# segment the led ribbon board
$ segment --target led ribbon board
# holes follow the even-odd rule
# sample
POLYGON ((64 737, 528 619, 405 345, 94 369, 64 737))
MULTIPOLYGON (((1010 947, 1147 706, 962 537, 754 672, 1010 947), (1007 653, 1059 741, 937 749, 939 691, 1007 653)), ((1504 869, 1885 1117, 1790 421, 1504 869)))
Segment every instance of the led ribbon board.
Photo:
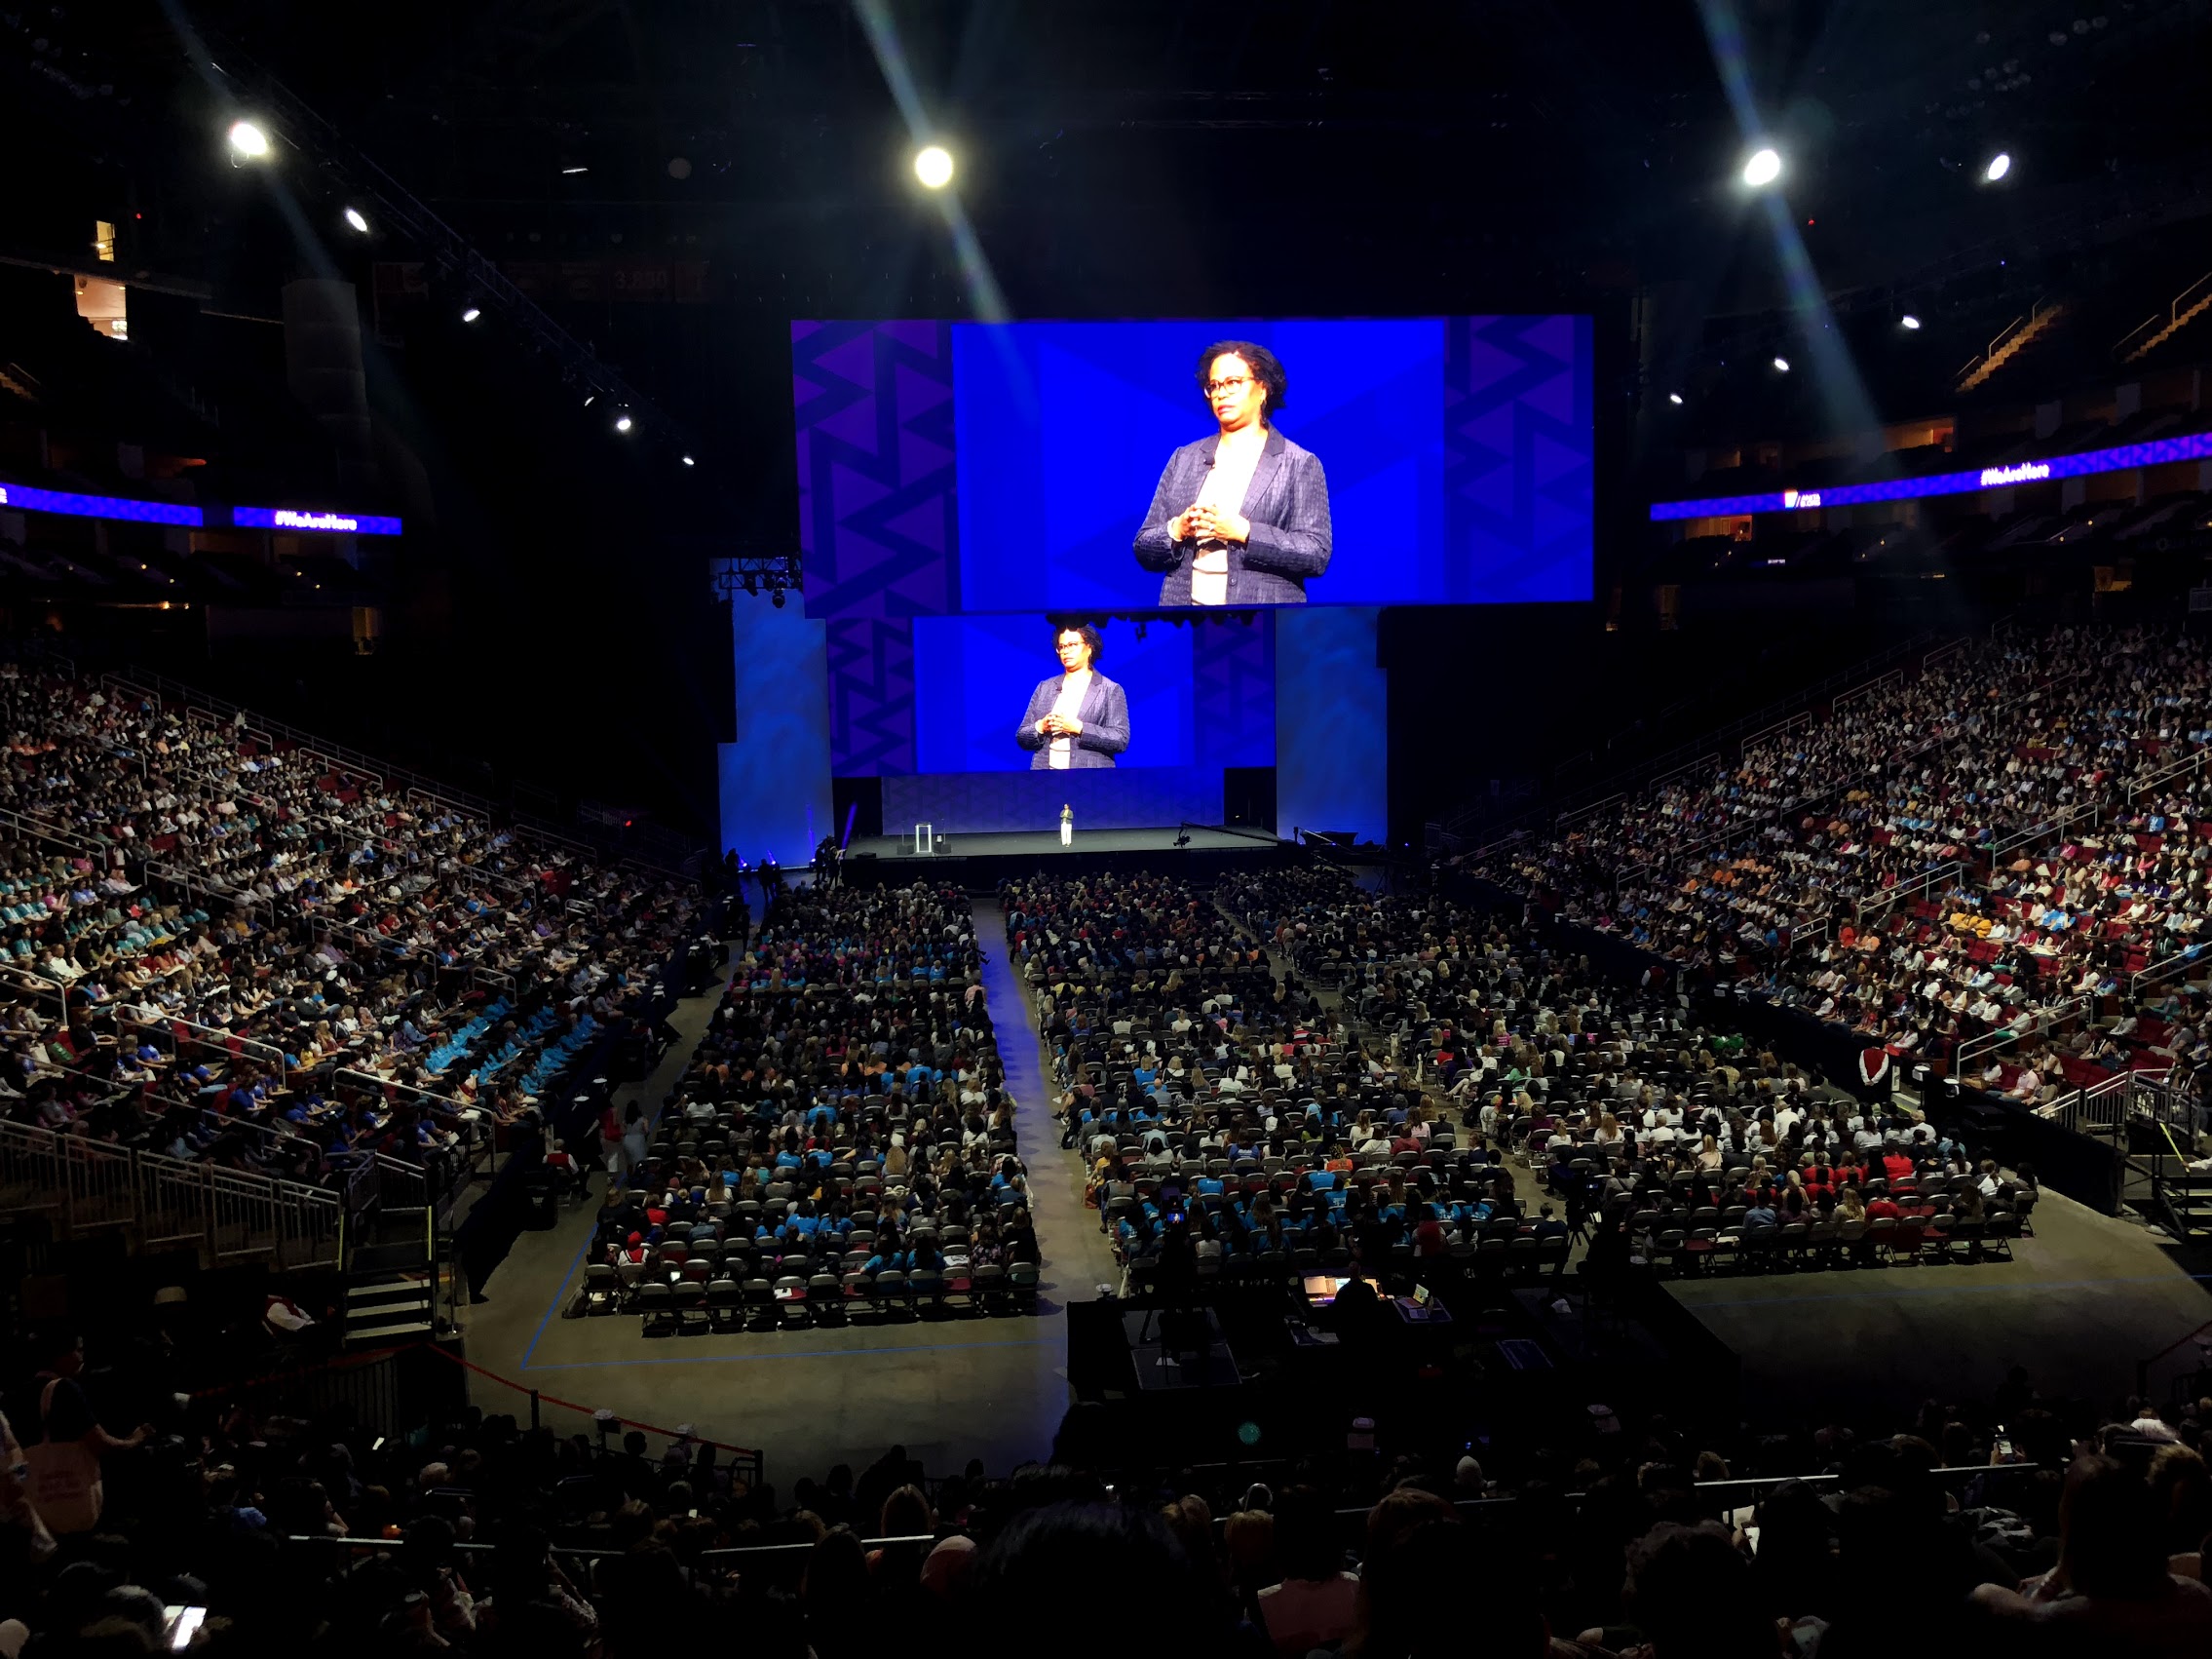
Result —
POLYGON ((1759 494, 1653 503, 1649 516, 1655 521, 1759 514, 1967 493, 2018 484, 2108 473, 2193 459, 2212 458, 2212 433, 2197 434, 1976 470, 1826 487, 1818 490, 1794 489, 1759 494))
POLYGON ((303 510, 241 506, 231 509, 233 525, 282 531, 394 536, 401 534, 401 521, 395 517, 303 510))
POLYGON ((200 508, 158 502, 54 491, 10 483, 0 483, 0 506, 48 514, 201 527, 205 521, 200 508))

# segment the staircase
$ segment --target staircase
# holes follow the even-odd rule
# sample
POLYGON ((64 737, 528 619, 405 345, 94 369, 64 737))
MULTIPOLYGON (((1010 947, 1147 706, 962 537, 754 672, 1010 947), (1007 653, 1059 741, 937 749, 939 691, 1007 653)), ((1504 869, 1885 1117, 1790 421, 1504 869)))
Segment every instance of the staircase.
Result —
POLYGON ((422 1206, 375 1209, 358 1218, 350 1240, 345 1293, 346 1316, 344 1345, 349 1348, 383 1347, 432 1337, 435 1329, 438 1278, 431 1210, 422 1206))
POLYGON ((2212 309, 2212 272, 2207 272, 2176 297, 2164 313, 2154 315, 2115 346, 2115 355, 2123 363, 2134 363, 2146 357, 2196 319, 2212 309))
POLYGON ((1956 390, 1963 395, 1986 383, 1997 371, 2049 332, 2052 328, 2070 312, 2066 303, 2053 299, 2038 299, 2030 313, 2014 320, 1990 342, 1989 348, 1963 366, 1956 390))
POLYGON ((2179 1237, 2191 1240, 2212 1240, 2212 1174, 2193 1175, 2186 1174, 2165 1177, 2162 1188, 2169 1224, 2179 1237))
POLYGON ((408 1272, 386 1272, 350 1275, 345 1288, 345 1348, 386 1347, 433 1336, 435 1281, 426 1270, 408 1272))

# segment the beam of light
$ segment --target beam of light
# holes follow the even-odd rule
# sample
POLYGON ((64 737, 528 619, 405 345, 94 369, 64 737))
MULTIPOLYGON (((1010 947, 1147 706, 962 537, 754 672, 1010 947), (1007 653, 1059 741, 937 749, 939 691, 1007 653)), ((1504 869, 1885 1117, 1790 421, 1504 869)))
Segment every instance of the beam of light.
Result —
MULTIPOLYGON (((1843 431, 1865 431, 1877 423, 1874 405, 1836 327, 1823 290, 1781 190, 1767 190, 1760 193, 1759 210, 1766 218, 1783 278, 1788 307, 1812 356, 1817 386, 1830 426, 1843 431)), ((1723 90, 1746 145, 1764 142, 1767 130, 1752 93, 1740 19, 1734 0, 1698 0, 1698 11, 1723 90)))
MULTIPOLYGON (((928 119, 886 0, 855 0, 855 9, 876 58, 888 89, 918 149, 933 143, 934 127, 928 119)), ((973 316, 983 322, 1009 322, 1012 315, 956 192, 948 188, 933 191, 933 198, 943 215, 973 316)))

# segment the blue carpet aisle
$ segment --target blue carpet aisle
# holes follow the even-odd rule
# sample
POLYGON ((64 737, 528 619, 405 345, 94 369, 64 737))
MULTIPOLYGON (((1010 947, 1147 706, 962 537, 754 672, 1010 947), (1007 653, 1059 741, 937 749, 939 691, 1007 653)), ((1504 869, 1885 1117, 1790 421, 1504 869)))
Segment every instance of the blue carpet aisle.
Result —
POLYGON ((1053 1101, 1033 1005, 1007 951, 1004 914, 996 904, 980 896, 973 905, 978 945, 983 953, 982 975, 1010 1091, 1014 1099, 1016 1141, 1026 1168, 1040 1247, 1045 1259, 1043 1292, 1052 1303, 1092 1299, 1099 1285, 1114 1283, 1120 1275, 1093 1212, 1084 1202, 1084 1174, 1080 1157, 1060 1148, 1060 1126, 1052 1114, 1053 1101))
POLYGON ((1024 1158, 1034 1168, 1044 1152, 1057 1145, 1057 1127, 1050 1117, 1051 1096, 1047 1084, 1033 1005, 1026 996, 1008 956, 1001 911, 976 906, 977 941, 983 951, 982 977, 996 1028, 1009 1088, 1017 1105, 1017 1139, 1024 1158), (1038 1110, 1048 1140, 1032 1141, 1028 1114, 1038 1110))

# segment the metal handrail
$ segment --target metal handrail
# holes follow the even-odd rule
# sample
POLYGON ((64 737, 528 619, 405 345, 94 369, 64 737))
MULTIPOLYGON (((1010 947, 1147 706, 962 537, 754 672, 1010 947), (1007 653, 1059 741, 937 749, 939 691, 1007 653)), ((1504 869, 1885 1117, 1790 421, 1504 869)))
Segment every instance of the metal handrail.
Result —
POLYGON ((2203 958, 2206 946, 2196 944, 2157 962, 2152 963, 2130 975, 2128 983, 2128 993, 2131 1000, 2139 997, 2144 987, 2171 977, 2177 971, 2203 958))
POLYGON ((1947 886, 1964 875, 1964 867, 1957 861, 1949 861, 1918 876, 1882 891, 1878 899, 1871 903, 1864 897, 1854 901, 1854 926, 1863 926, 1869 910, 1891 909, 1940 886, 1947 886))
POLYGON ((105 1226, 137 1227, 149 1242, 198 1242, 214 1260, 270 1254, 279 1267, 334 1264, 343 1210, 338 1193, 260 1174, 220 1169, 136 1148, 121 1147, 35 1126, 0 1121, 0 1169, 12 1175, 0 1187, 17 1195, 0 1212, 59 1212, 69 1231, 105 1226))
POLYGON ((2129 361, 2149 346, 2136 348, 2138 338, 2178 327, 2186 313, 2205 298, 2212 297, 2212 271, 2208 271, 2182 290, 2162 313, 2155 313, 2117 342, 2112 355, 2123 362, 2129 361))
POLYGON ((2007 1048, 2026 1037, 2040 1035, 2072 1018, 2079 1016, 2090 1007, 2090 998, 2076 995, 2052 1008, 2035 1013, 2029 1023, 2002 1025, 1962 1044, 1954 1056, 1954 1071, 1964 1082, 1967 1061, 2007 1048))
POLYGON ((2014 318, 1992 338, 1986 350, 1968 359, 1956 373, 1955 378, 1963 380, 1980 367, 1992 362, 2002 347, 2043 316, 2057 309, 2061 302, 2049 296, 2040 296, 2034 301, 2029 312, 2014 318))

